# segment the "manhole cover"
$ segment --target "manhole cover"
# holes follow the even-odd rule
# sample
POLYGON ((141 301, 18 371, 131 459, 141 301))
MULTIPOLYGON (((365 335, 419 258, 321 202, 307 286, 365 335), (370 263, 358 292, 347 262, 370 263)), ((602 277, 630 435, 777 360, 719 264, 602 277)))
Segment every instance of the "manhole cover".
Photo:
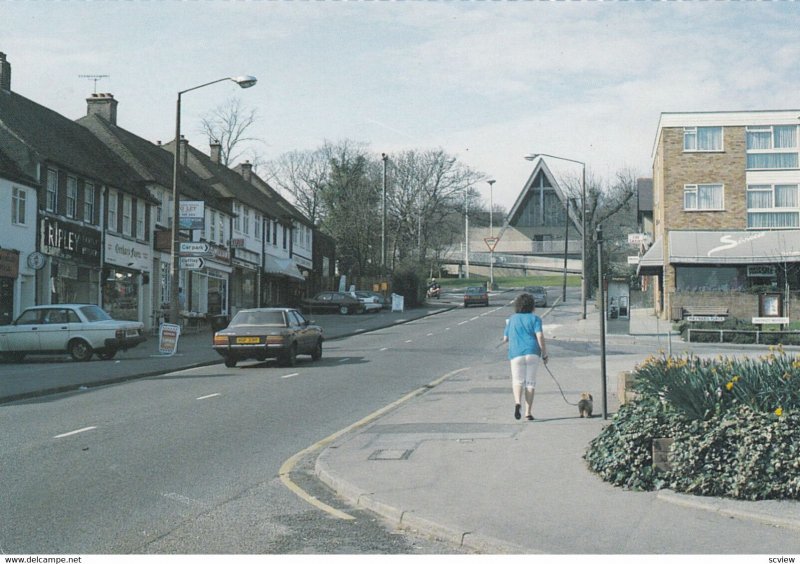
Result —
POLYGON ((409 458, 413 450, 387 449, 380 449, 375 451, 369 456, 369 460, 405 460, 409 458))

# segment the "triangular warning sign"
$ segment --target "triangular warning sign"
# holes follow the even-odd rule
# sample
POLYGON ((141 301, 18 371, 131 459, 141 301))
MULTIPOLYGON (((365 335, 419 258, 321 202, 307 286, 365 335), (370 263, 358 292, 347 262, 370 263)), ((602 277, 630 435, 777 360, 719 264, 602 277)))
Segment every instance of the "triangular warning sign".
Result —
POLYGON ((488 249, 489 247, 490 252, 493 252, 496 246, 500 239, 499 237, 486 237, 488 238, 484 238, 485 244, 486 242, 488 249))

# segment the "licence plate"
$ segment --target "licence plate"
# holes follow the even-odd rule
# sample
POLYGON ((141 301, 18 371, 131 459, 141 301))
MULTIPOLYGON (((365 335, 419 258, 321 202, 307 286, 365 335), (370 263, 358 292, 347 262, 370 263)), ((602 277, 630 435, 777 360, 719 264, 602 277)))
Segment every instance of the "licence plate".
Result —
POLYGON ((236 344, 258 344, 261 342, 260 337, 237 337, 236 340, 236 344))

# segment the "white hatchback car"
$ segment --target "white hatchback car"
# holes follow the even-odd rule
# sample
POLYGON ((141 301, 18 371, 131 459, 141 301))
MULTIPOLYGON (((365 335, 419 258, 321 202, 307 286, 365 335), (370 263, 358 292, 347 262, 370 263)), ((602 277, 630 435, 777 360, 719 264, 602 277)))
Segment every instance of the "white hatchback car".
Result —
POLYGON ((12 361, 22 361, 27 354, 50 354, 69 353, 76 361, 88 361, 94 353, 100 358, 106 360, 113 358, 118 351, 134 347, 146 340, 141 322, 113 320, 100 306, 89 304, 53 304, 27 308, 11 325, 0 326, 0 354, 4 359, 12 361))

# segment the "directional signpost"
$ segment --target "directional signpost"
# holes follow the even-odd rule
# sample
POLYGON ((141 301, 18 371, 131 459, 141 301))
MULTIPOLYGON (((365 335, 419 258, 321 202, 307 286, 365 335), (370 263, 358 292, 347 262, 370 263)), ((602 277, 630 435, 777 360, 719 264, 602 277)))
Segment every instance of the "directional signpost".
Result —
POLYGON ((180 255, 199 255, 206 254, 210 252, 210 247, 208 243, 202 242, 180 242, 180 255))
POLYGON ((180 268, 187 270, 201 270, 204 266, 204 259, 200 257, 180 257, 180 268))

